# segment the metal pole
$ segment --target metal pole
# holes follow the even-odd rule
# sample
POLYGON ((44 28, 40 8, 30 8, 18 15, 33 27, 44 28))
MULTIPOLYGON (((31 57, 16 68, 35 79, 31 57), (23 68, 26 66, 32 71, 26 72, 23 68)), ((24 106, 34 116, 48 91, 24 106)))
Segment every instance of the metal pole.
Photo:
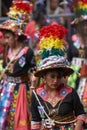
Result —
POLYGON ((2 10, 1 9, 2 7, 1 0, 0 1, 0 18, 2 13, 1 12, 2 10))
POLYGON ((50 0, 47 0, 47 17, 49 15, 49 11, 50 5, 50 0))
POLYGON ((48 15, 49 18, 53 18, 62 17, 69 17, 75 15, 72 13, 61 13, 63 14, 53 15, 55 14, 51 15, 48 15))

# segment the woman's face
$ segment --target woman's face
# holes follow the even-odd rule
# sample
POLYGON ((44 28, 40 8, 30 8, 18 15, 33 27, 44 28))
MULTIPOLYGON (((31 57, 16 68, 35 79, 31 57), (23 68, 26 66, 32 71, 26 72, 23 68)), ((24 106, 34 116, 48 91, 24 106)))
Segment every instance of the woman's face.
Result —
POLYGON ((14 46, 15 42, 15 35, 14 35, 10 33, 5 33, 5 39, 6 45, 7 43, 9 47, 10 47, 14 46))
POLYGON ((0 43, 1 45, 5 45, 5 40, 4 35, 0 30, 0 43))
POLYGON ((54 71, 50 72, 47 72, 47 73, 44 78, 46 85, 49 89, 57 89, 57 88, 61 83, 61 75, 57 72, 59 71, 54 71))

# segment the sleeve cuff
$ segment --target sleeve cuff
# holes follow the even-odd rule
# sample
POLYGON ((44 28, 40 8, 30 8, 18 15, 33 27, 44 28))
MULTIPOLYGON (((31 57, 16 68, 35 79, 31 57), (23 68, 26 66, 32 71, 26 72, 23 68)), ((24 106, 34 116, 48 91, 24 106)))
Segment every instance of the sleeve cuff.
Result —
POLYGON ((86 123, 87 122, 87 118, 85 114, 84 114, 77 116, 77 120, 80 120, 86 123))
POLYGON ((39 130, 41 127, 41 122, 31 121, 31 130, 39 130))

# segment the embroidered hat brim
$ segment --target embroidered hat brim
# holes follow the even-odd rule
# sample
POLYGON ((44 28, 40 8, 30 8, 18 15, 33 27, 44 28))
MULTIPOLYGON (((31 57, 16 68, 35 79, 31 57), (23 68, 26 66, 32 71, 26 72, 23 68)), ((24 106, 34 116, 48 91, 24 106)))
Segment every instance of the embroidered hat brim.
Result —
POLYGON ((63 74, 63 76, 68 76, 74 72, 75 71, 71 68, 70 67, 68 64, 70 63, 65 59, 67 58, 60 56, 49 56, 49 57, 42 60, 37 68, 36 73, 35 71, 35 76, 38 77, 43 77, 46 73, 48 71, 54 69, 61 71, 63 74))
POLYGON ((63 76, 67 76, 71 75, 74 71, 73 69, 69 67, 59 66, 58 67, 55 67, 51 68, 53 67, 46 68, 39 70, 36 71, 34 75, 37 77, 43 77, 46 73, 47 71, 51 69, 51 70, 54 69, 59 69, 60 71, 60 68, 63 73, 63 76))
POLYGON ((5 30, 10 31, 11 31, 16 34, 16 35, 25 37, 26 39, 27 36, 20 27, 21 25, 21 23, 19 23, 15 20, 14 20, 9 19, 5 21, 1 24, 0 25, 0 31, 7 31, 5 30))

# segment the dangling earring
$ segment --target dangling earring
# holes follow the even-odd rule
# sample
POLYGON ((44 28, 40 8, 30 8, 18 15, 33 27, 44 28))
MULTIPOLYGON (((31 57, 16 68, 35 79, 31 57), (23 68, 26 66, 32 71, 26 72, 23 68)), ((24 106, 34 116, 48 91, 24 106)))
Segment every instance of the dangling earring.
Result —
POLYGON ((46 80, 44 76, 44 84, 46 84, 46 80))
POLYGON ((46 80, 44 78, 44 84, 46 84, 46 80))

